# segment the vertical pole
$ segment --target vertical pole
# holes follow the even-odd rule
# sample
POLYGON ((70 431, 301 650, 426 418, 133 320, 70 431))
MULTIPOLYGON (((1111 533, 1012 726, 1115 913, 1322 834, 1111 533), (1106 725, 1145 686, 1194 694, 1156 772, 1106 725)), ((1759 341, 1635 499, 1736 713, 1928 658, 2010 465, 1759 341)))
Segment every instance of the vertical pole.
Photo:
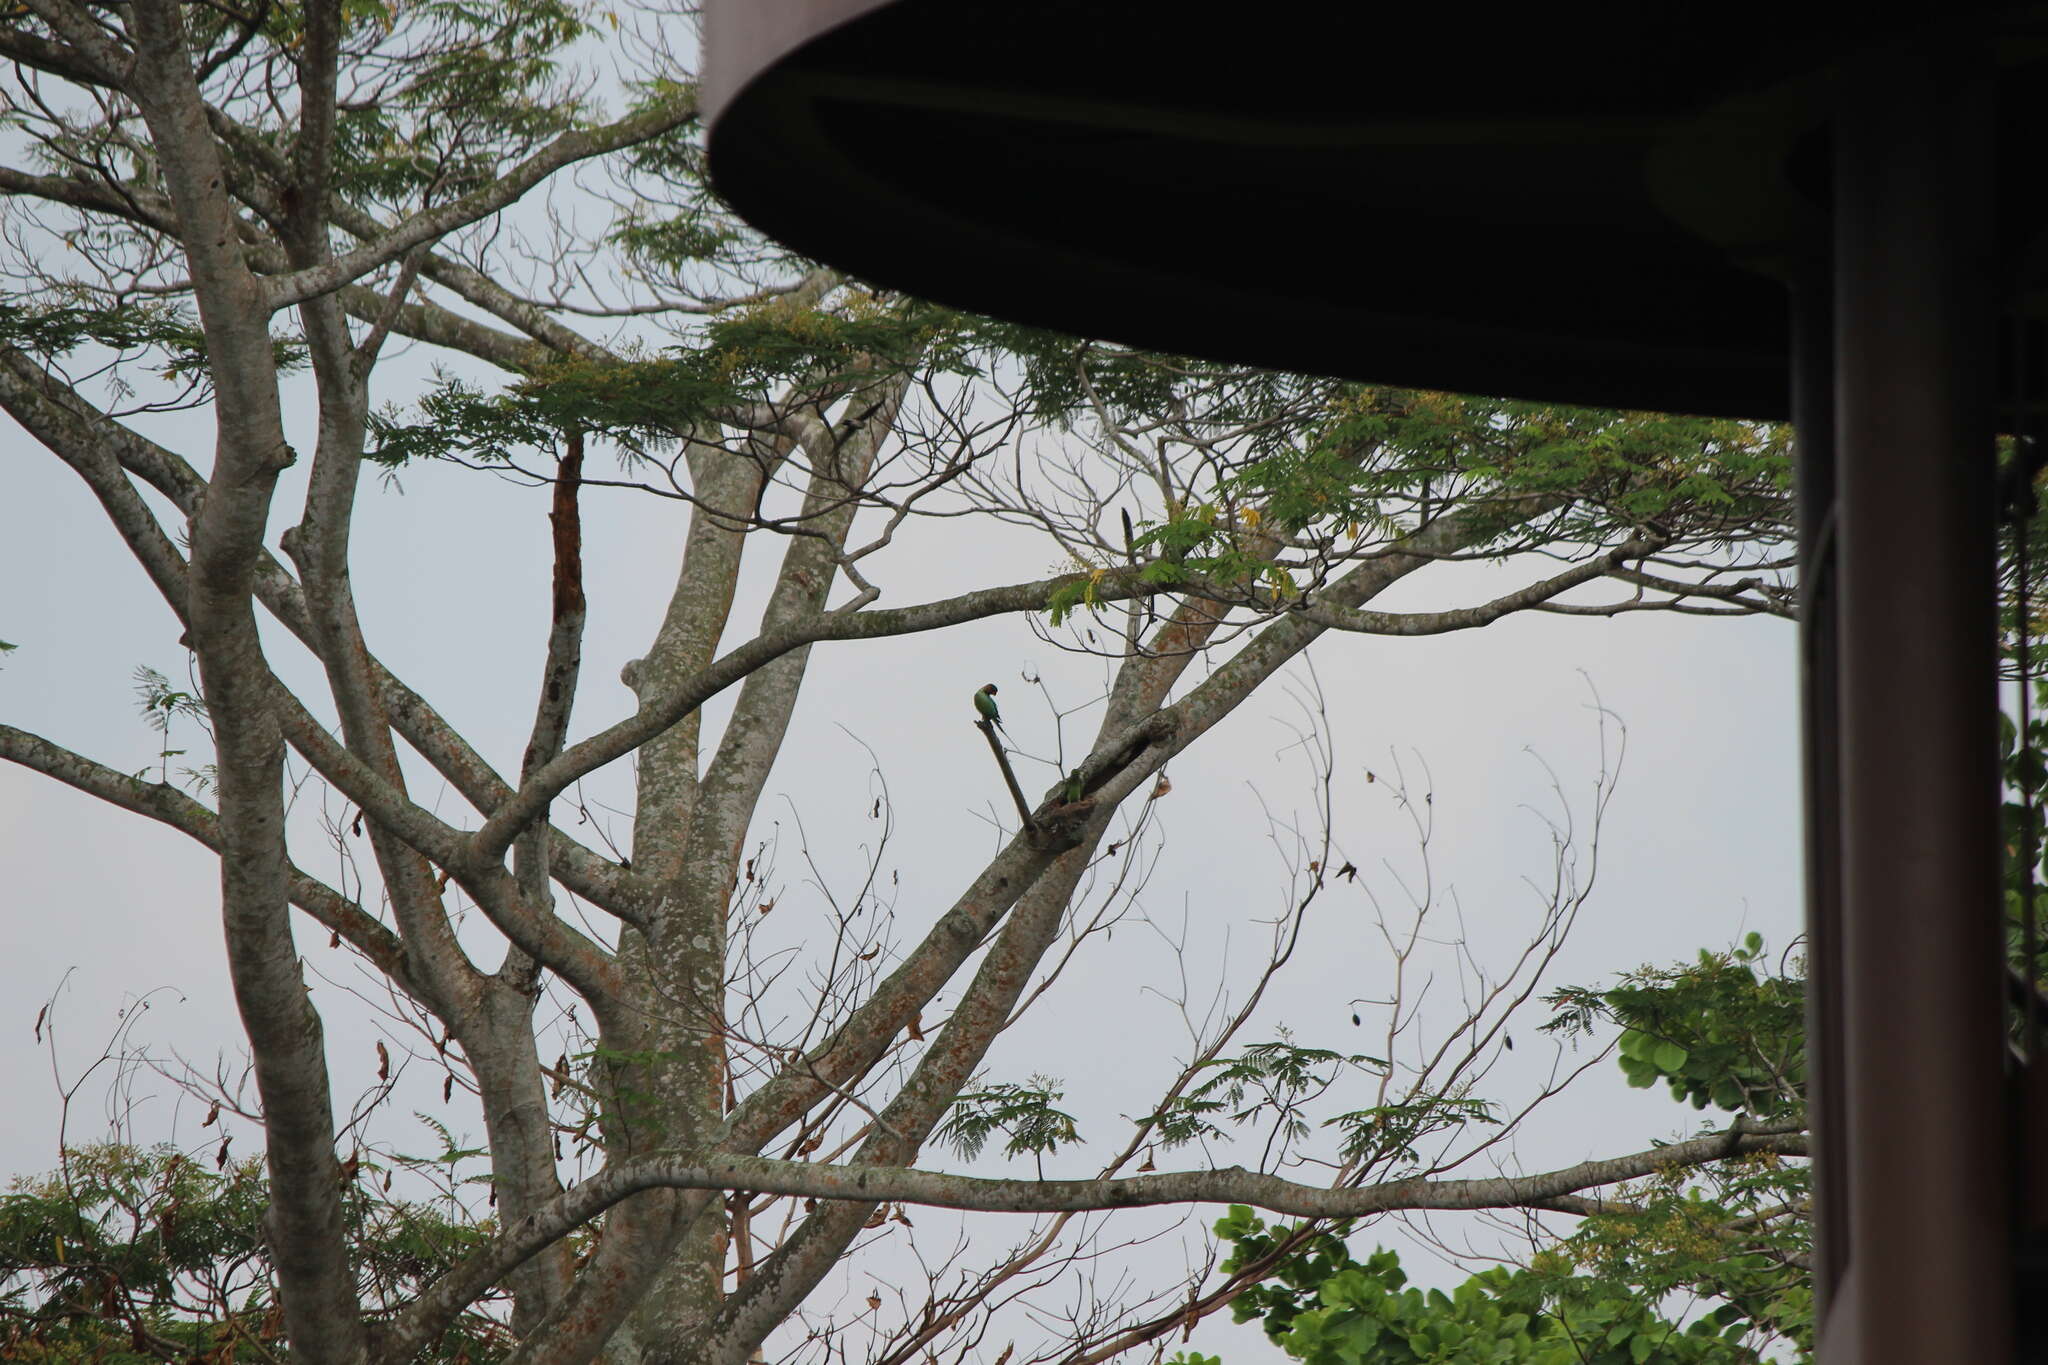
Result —
POLYGON ((1980 39, 1935 30, 1853 60, 1843 71, 1836 129, 1836 333, 1839 524, 1844 1061, 1849 1257, 1832 1316, 1828 1365, 2012 1360, 2009 1195, 2002 1110, 2002 986, 1995 732, 1994 504, 1992 455, 1991 68, 1980 39))
POLYGON ((1835 439, 1834 310, 1830 262, 1823 259, 1801 274, 1792 293, 1792 411, 1796 434, 1800 646, 1806 873, 1807 1083, 1809 1129, 1813 1138, 1815 1223, 1814 1282, 1816 1323, 1825 1324, 1844 1270, 1849 1241, 1842 1004, 1840 707, 1839 686, 1838 500, 1835 439))
MULTIPOLYGON (((2007 872, 2018 884, 2021 900, 2018 961, 2025 966, 2013 984, 2019 989, 2016 1063, 2009 1075, 2009 1160, 2015 1182, 2015 1243, 2016 1365, 2048 1365, 2048 1320, 2037 1308, 2048 1286, 2048 1166, 2044 1166, 2041 1142, 2048 1129, 2048 1056, 2044 1056, 2038 910, 2041 890, 2031 855, 2007 872)), ((2038 507, 2034 486, 2043 438, 2043 325, 2020 312, 2006 329, 2011 355, 2011 379, 1999 397, 2010 399, 2010 423, 1999 424, 2019 437, 2012 467, 2001 471, 2000 508, 2013 534, 2019 672, 2015 719, 2022 746, 2034 717, 2032 663, 2039 651, 2030 536, 2038 507)), ((2038 835, 2042 793, 2037 783, 2024 792, 2025 811, 2018 846, 2031 851, 2038 835)))

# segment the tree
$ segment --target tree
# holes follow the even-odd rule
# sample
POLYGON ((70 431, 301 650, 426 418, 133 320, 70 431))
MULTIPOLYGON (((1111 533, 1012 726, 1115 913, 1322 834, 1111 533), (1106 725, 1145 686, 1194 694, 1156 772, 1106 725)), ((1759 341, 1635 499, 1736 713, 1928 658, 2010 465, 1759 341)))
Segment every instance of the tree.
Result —
MULTIPOLYGON (((1408 1288, 1397 1254, 1380 1247, 1360 1262, 1345 1241, 1349 1225, 1270 1227, 1249 1208, 1237 1207, 1215 1229, 1234 1249, 1224 1273, 1252 1263, 1268 1267, 1268 1279, 1235 1299, 1237 1321, 1257 1319, 1275 1344, 1312 1365, 1397 1365, 1430 1360, 1452 1365, 1641 1365, 1645 1360, 1750 1365, 1785 1347, 1807 1360, 1814 1346, 1809 1169, 1767 1152, 1715 1162, 1675 1162, 1633 1183, 1531 1206, 1573 1219, 1562 1234, 1531 1221, 1525 1265, 1489 1267, 1448 1293, 1408 1288)), ((1601 1028, 1619 1029, 1611 1049, 1631 1086, 1667 1086, 1673 1098, 1732 1115, 1707 1131, 1732 1134, 1804 1113, 1804 982, 1793 962, 1771 964, 1754 932, 1740 945, 1676 967, 1632 972, 1608 988, 1564 987, 1546 997, 1555 1012, 1545 1031, 1583 1038, 1601 1028)))
MULTIPOLYGON (((1242 1037, 1251 1006, 1206 1027, 1093 1178, 987 1180, 918 1168, 935 1138, 1042 1159, 1076 1137, 1055 1082, 983 1077, 990 1044, 1106 926, 1166 767, 1333 631, 1399 636, 1477 628, 1518 611, 1787 613, 1784 442, 1765 427, 1423 394, 1233 368, 1020 329, 872 290, 748 235, 704 187, 678 16, 587 15, 551 0, 479 10, 452 4, 31 1, 7 20, 14 295, 0 308, 0 406, 91 490, 193 656, 193 691, 143 679, 167 751, 156 772, 124 773, 55 738, 0 725, 6 759, 183 833, 218 855, 227 957, 263 1126, 261 1318, 226 1344, 260 1353, 281 1336, 298 1362, 397 1361, 464 1342, 488 1296, 509 1295, 501 1360, 748 1361, 862 1238, 913 1204, 1051 1215, 1024 1245, 908 1308, 878 1353, 894 1361, 971 1337, 1014 1280, 1068 1263, 1060 1233, 1082 1211, 1207 1200, 1340 1220, 1401 1208, 1529 1207, 1677 1162, 1803 1149, 1795 1119, 1528 1178, 1444 1179, 1496 1116, 1471 1089, 1584 898, 1563 851, 1541 923, 1418 1062, 1242 1037), (792 1009, 788 959, 751 951, 773 898, 756 862, 759 806, 818 646, 891 640, 1020 612, 1109 669, 1088 735, 1035 802, 988 731, 1016 808, 1013 833, 915 942, 885 943, 851 896, 792 1009), (547 489, 555 564, 544 664, 517 771, 504 771, 371 651, 350 584, 351 524, 366 471, 442 463, 496 470, 547 489), (488 1164, 489 1221, 438 1237, 436 1257, 387 1275, 358 1190, 376 1154, 336 1113, 326 1049, 295 934, 312 924, 381 974, 448 1082, 477 1096, 488 1164), (583 654, 583 493, 621 481, 682 504, 689 530, 666 615, 627 677, 637 709, 570 742, 583 654), (890 552, 929 523, 962 516, 1039 532, 1071 568, 1026 582, 960 582, 887 606, 890 552), (1513 589, 1449 611, 1388 612, 1371 604, 1394 584, 1473 558, 1535 567, 1513 589), (304 776, 349 803, 324 833, 368 845, 370 877, 317 876, 286 792, 304 776), (633 765, 629 848, 594 847, 553 816, 590 813, 577 784, 633 765), (413 408, 372 402, 394 337, 434 350, 449 368, 413 408), (1225 1141, 1229 1121, 1265 1136, 1260 1166, 1151 1173, 1153 1152, 1225 1141), (1273 1173, 1315 1135, 1304 1114, 1356 1081, 1372 1102, 1335 1115, 1325 1184, 1273 1173), (182 409, 211 424, 210 464, 152 436, 151 415, 182 409), (556 991, 588 1034, 549 1064, 535 1005, 556 991), (265 621, 318 662, 318 689, 287 687, 265 621), (606 89, 582 67, 602 40, 649 77, 606 89), (303 459, 305 499, 273 555, 264 528, 303 459), (769 587, 758 627, 738 620, 734 594, 757 572, 769 587), (310 451, 292 445, 291 385, 311 391, 310 451), (172 772, 170 724, 198 729, 190 767, 172 772), (417 793, 441 781, 474 812, 448 817, 417 793), (593 448, 621 456, 621 480, 592 473, 593 448), (713 738, 703 708, 728 697, 732 713, 713 738)), ((1133 1317, 1083 1322, 1053 1354, 1084 1361, 1167 1336, 1258 1280, 1249 1266, 1227 1291, 1133 1317)), ((175 1157, 132 1148, 97 1155, 102 1187, 251 1202, 242 1168, 197 1187, 175 1157)), ((1299 915, 1338 876, 1311 837, 1301 897, 1253 983, 1254 1002, 1285 966, 1299 915)), ((134 1350, 169 1357, 187 1348, 171 1289, 129 1322, 134 1350)), ((106 1302, 136 1289, 110 1249, 106 1302)), ((104 1207, 70 1186, 68 1218, 104 1207)))
MULTIPOLYGON (((1448 1294, 1407 1289, 1397 1254, 1379 1247, 1362 1263, 1343 1239, 1350 1225, 1270 1227, 1249 1208, 1234 1208, 1216 1229, 1235 1249, 1224 1271, 1255 1261, 1269 1267, 1268 1279, 1235 1299, 1237 1320, 1259 1319, 1269 1337, 1295 1357, 1325 1365, 1387 1365, 1421 1359, 1463 1362, 1530 1361, 1756 1360, 1774 1346, 1810 1360, 1815 1345, 1812 1192, 1808 1167, 1766 1155, 1724 1163, 1672 1166, 1648 1180, 1548 1205, 1574 1221, 1561 1233, 1534 1223, 1522 1266, 1485 1270, 1448 1294), (1674 1302, 1689 1312, 1684 1326, 1659 1314, 1674 1302)), ((1806 1097, 1805 974, 1795 946, 1773 966, 1757 933, 1736 946, 1675 967, 1639 970, 1606 987, 1563 987, 1545 997, 1555 1012, 1545 1031, 1577 1039, 1611 1028, 1618 1065, 1632 1087, 1666 1086, 1674 1099, 1734 1116, 1728 1131, 1804 1113, 1806 1097)), ((2043 519, 2034 494, 2041 466, 2013 441, 2001 444, 2001 468, 2013 495, 2000 534, 2001 655, 2015 689, 2001 722, 2008 1023, 2016 1052, 2035 1046, 2045 984, 2039 917, 2048 831, 2039 806, 2048 749, 2048 685, 2038 680, 2043 519)))

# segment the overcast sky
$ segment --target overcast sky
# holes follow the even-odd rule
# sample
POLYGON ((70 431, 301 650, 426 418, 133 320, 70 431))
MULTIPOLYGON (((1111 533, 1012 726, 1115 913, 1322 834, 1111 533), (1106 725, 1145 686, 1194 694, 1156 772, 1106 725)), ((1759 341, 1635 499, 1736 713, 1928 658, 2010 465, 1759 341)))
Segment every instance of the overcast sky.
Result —
MULTIPOLYGON (((1600 761, 1591 687, 1627 727, 1626 763, 1601 836, 1598 886, 1550 983, 1591 983, 1760 931, 1779 950, 1797 934, 1799 879, 1793 629, 1787 622, 1634 615, 1611 621, 1520 615, 1479 631, 1415 640, 1333 636, 1313 653, 1335 748, 1338 846, 1364 874, 1316 902, 1302 951, 1248 1042, 1288 1027, 1300 1043, 1373 1053, 1377 1016, 1352 1002, 1384 993, 1387 959, 1369 892, 1394 909, 1422 866, 1389 777, 1400 768, 1435 818, 1430 867, 1441 906, 1431 934, 1448 938, 1457 914, 1479 961, 1515 950, 1541 905, 1525 878, 1547 879, 1553 769, 1585 830, 1600 761)), ((1050 646, 1019 618, 907 639, 820 646, 756 835, 776 842, 781 893, 768 937, 800 942, 825 913, 814 875, 844 894, 878 838, 876 767, 892 802, 894 836, 883 856, 901 936, 920 934, 996 844, 1005 798, 967 703, 981 682, 1001 684, 1009 730, 1027 753, 1054 753, 1054 721, 1026 678, 1041 677, 1058 705, 1079 705, 1101 690, 1102 664, 1050 646)), ((55 996, 58 1073, 74 1081, 122 1023, 157 1057, 236 1066, 241 1044, 222 965, 214 864, 180 836, 12 767, 0 768, 0 842, 8 934, 0 1063, 14 1119, 0 1134, 0 1170, 34 1173, 54 1164, 61 1111, 50 1051, 30 1036, 39 1009, 55 996)), ((1158 805, 1159 859, 1133 920, 1087 957, 989 1059, 991 1078, 1059 1077, 1084 1124, 1076 1174, 1127 1134, 1115 1120, 1150 1106, 1132 1077, 1156 1077, 1187 1045, 1174 995, 1240 987, 1290 884, 1267 814, 1313 822, 1313 793, 1297 740, 1302 713, 1276 685, 1171 766, 1172 793, 1158 805)), ((438 705, 504 770, 516 769, 544 638, 548 564, 544 496, 488 475, 432 467, 366 486, 357 522, 354 576, 372 648, 438 705)), ((159 744, 137 715, 132 674, 139 665, 185 679, 176 628, 75 477, 20 433, 7 433, 10 496, 0 506, 0 635, 21 647, 0 668, 0 717, 128 771, 152 765, 159 744)), ((595 489, 586 495, 590 629, 578 735, 624 716, 632 700, 616 673, 650 638, 673 580, 683 524, 677 503, 595 489)), ((1661 1095, 1629 1091, 1606 1065, 1535 1119, 1503 1159, 1534 1169, 1638 1148, 1695 1120, 1661 1095)), ((919 600, 1062 568, 1039 543, 963 521, 922 526, 877 566, 887 605, 919 600)), ((342 990, 365 979, 302 927, 308 959, 337 984, 317 984, 343 1104, 372 1079, 374 1018, 342 990)), ((147 1078, 131 1086, 130 1136, 198 1145, 200 1105, 147 1078)), ((1477 601, 1506 571, 1476 566, 1421 576, 1379 605, 1412 609, 1477 601)), ((1536 1016, 1488 1090, 1512 1101, 1552 1062, 1536 1016)), ((73 1143, 107 1127, 106 1072, 85 1085, 67 1121, 73 1143)), ((324 798, 308 785, 294 814, 303 863, 332 876, 313 818, 324 798)), ((203 467, 210 440, 189 420, 159 429, 203 467)), ((1213 1325, 1197 1344, 1265 1353, 1248 1330, 1213 1325)), ((277 633, 272 650, 294 678, 311 679, 302 652, 277 633)), ((616 770, 590 783, 592 794, 623 806, 627 778, 616 770)), ((304 468, 288 478, 274 532, 293 521, 304 468)), ((417 1131, 400 1106, 387 1119, 401 1148, 417 1131)), ((1438 953, 1438 1001, 1452 1003, 1449 955, 1438 953)), ((1070 746, 1094 723, 1086 712, 1070 721, 1070 746)), ((437 1077, 410 1101, 439 1106, 437 1077)), ((450 1121, 474 1136, 478 1121, 458 1108, 450 1121)))

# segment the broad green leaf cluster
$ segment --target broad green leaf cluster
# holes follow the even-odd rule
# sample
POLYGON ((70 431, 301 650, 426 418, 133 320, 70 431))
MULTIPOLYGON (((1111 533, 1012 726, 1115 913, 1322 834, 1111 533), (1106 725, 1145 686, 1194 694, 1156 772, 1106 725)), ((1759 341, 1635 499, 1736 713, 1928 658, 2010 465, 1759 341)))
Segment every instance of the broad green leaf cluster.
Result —
MULTIPOLYGON (((1361 1261, 1348 1248, 1352 1225, 1269 1226, 1247 1208, 1234 1208, 1215 1230, 1232 1248, 1221 1272, 1256 1276, 1232 1304, 1237 1321, 1260 1320, 1272 1341, 1309 1365, 1407 1365, 1411 1361, 1482 1365, 1641 1365, 1648 1361, 1731 1365, 1810 1354, 1813 1342, 1809 1173, 1805 1163, 1759 1153, 1665 1172, 1602 1192, 1598 1206, 1518 1267, 1494 1267, 1447 1292, 1410 1288, 1395 1252, 1379 1248, 1361 1261)), ((1607 989, 1567 987, 1547 997, 1557 1013, 1546 1029, 1567 1037, 1618 1028, 1617 1060, 1632 1085, 1666 1082, 1675 1100, 1726 1109, 1750 1121, 1797 1119, 1804 1101, 1803 979, 1769 970, 1761 937, 1753 934, 1734 948, 1667 969, 1641 969, 1607 989)), ((1489 1119, 1483 1105, 1443 1097, 1374 1118, 1419 1129, 1489 1119)))
POLYGON ((1557 1011, 1545 1030, 1568 1034, 1585 1032, 1597 1018, 1622 1026, 1617 1046, 1621 1067, 1633 1087, 1646 1088, 1663 1080, 1674 1096, 1694 1105, 1773 1119, 1801 1111, 1805 1099, 1804 983, 1802 978, 1771 974, 1762 969, 1763 940, 1752 932, 1741 946, 1721 953, 1702 951, 1694 964, 1672 969, 1646 969, 1627 975, 1620 986, 1597 992, 1565 987, 1547 998, 1557 1011))
POLYGON ((1360 1262, 1337 1236, 1266 1224, 1249 1209, 1235 1205, 1215 1230, 1233 1249, 1221 1268, 1226 1274, 1277 1256, 1275 1276, 1236 1299, 1232 1311, 1238 1322, 1260 1320, 1269 1338, 1294 1358, 1312 1365, 1643 1365, 1651 1360, 1678 1365, 1751 1365, 1762 1358, 1744 1342, 1748 1324, 1734 1315, 1710 1314, 1684 1326, 1659 1316, 1629 1287, 1537 1269, 1492 1268, 1448 1292, 1410 1288, 1396 1253, 1380 1248, 1360 1262))
POLYGON ((2048 982, 2048 933, 2043 933, 2043 915, 2048 909, 2048 867, 2048 818, 2044 818, 2041 801, 2048 792, 2048 684, 2022 682, 2034 690, 2025 718, 2001 712, 1999 737, 2004 793, 2001 811, 2005 916, 2008 962, 2037 983, 2048 982), (2034 922, 2029 926, 2027 910, 2031 899, 2034 922))

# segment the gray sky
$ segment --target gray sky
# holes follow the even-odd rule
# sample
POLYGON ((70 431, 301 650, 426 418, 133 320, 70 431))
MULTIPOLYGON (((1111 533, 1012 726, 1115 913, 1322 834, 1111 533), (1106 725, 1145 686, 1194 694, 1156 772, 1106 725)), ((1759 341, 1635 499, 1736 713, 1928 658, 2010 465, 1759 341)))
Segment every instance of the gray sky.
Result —
MULTIPOLYGON (((1405 766, 1412 793, 1431 792, 1438 936, 1460 915, 1478 961, 1515 948, 1536 907, 1524 878, 1548 875, 1548 760, 1583 825, 1599 764, 1589 681, 1628 728, 1625 767, 1601 837, 1598 886, 1549 984, 1592 983, 1646 962, 1669 962, 1758 929, 1779 950, 1797 933, 1799 885, 1793 631, 1788 622, 1635 615, 1611 621, 1520 615, 1480 631, 1418 639, 1331 637, 1313 655, 1335 741, 1337 842, 1364 875, 1317 901, 1301 952, 1246 1042, 1288 1027, 1301 1043, 1376 1052, 1375 1016, 1354 1029, 1351 1001, 1383 991, 1387 957, 1366 887, 1394 908, 1421 864, 1386 777, 1405 766)), ((1008 726, 1025 752, 1053 753, 1053 719, 1024 678, 1041 675, 1059 705, 1079 705, 1101 688, 1102 664, 1053 647, 1015 618, 920 637, 820 647, 755 836, 777 842, 778 906, 762 938, 800 944, 824 921, 802 848, 836 892, 856 883, 880 827, 871 817, 877 762, 893 805, 893 837, 883 856, 901 937, 919 934, 994 847, 1006 800, 966 703, 982 681, 1001 683, 1008 726)), ((74 1079, 123 1022, 137 1045, 211 1069, 241 1047, 220 953, 213 864, 181 837, 12 767, 0 768, 0 856, 5 863, 7 1029, 0 1067, 16 1116, 0 1137, 0 1169, 37 1172, 53 1165, 61 1114, 48 1051, 30 1038, 37 1011, 58 989, 56 1061, 74 1079)), ((1289 693, 1272 687, 1170 768, 1174 791, 1158 804, 1159 860, 1136 909, 1183 945, 1179 959, 1137 919, 1094 948, 989 1059, 991 1078, 1061 1077, 1090 1144, 1053 1165, 1079 1174, 1125 1136, 1115 1116, 1140 1114, 1186 1036, 1172 998, 1184 973, 1203 1004, 1220 979, 1234 991, 1290 893, 1265 812, 1314 820, 1289 693)), ((355 581, 373 650, 447 712, 502 769, 516 768, 544 639, 548 562, 544 497, 490 476, 436 467, 365 489, 356 538, 355 581)), ((12 495, 0 510, 0 635, 21 646, 0 669, 0 717, 128 770, 152 764, 157 744, 136 713, 131 673, 140 664, 184 680, 175 628, 75 477, 18 432, 7 434, 12 495)), ((622 717, 632 701, 616 674, 649 640, 675 573, 682 509, 646 496, 593 490, 586 495, 590 629, 578 735, 622 717)), ((1658 1094, 1629 1091, 1605 1064, 1495 1155, 1533 1169, 1634 1149, 1696 1118, 1658 1094)), ((875 571, 891 605, 1063 568, 1030 538, 960 521, 918 525, 875 571)), ((373 1075, 374 1018, 337 985, 321 985, 339 1094, 345 1104, 373 1075)), ((200 1106, 147 1078, 133 1085, 132 1135, 198 1145, 200 1106)), ((1471 566, 1419 576, 1378 606, 1413 609, 1479 600, 1505 570, 1471 566)), ((1487 1091, 1512 1101, 1551 1064, 1535 1015, 1487 1091)), ((295 811, 294 834, 309 869, 334 874, 313 819, 323 798, 308 785, 295 811)), ((94 1078, 68 1118, 71 1141, 95 1138, 106 1126, 105 1088, 94 1078)), ((385 1117, 401 1148, 417 1133, 406 1107, 440 1108, 438 1080, 422 1080, 385 1117)), ((308 960, 339 984, 364 985, 357 969, 302 930, 308 960)), ((1251 1331, 1213 1323, 1195 1344, 1248 1353, 1251 1331)), ((589 784, 590 795, 624 808, 627 776, 614 769, 589 784)), ((181 421, 162 431, 202 465, 208 440, 181 421)), ((303 654, 279 633, 272 648, 293 677, 311 680, 303 654)), ((279 499, 279 528, 294 519, 301 469, 279 499)), ((1453 1004, 1448 950, 1437 953, 1438 999, 1453 1004)), ((452 1126, 477 1133, 475 1116, 457 1110, 452 1126)), ((857 1266, 846 1293, 867 1292, 857 1266)))

